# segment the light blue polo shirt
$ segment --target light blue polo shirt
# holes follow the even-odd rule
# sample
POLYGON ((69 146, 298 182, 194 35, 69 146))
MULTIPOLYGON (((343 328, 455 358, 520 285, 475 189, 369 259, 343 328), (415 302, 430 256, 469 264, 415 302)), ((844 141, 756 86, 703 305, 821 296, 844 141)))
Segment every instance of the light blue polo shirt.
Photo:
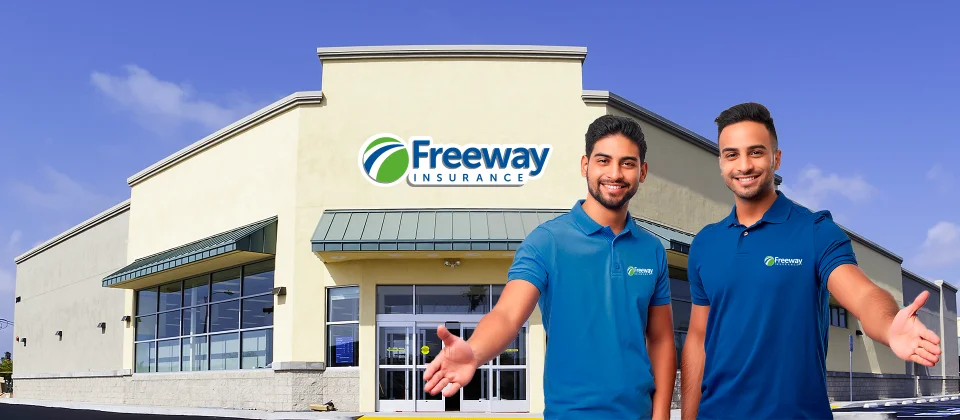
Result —
POLYGON ((665 250, 658 239, 640 228, 628 214, 626 228, 616 236, 611 229, 595 222, 582 209, 583 200, 579 200, 568 213, 546 222, 534 229, 520 245, 508 274, 508 281, 528 281, 540 290, 539 304, 547 339, 544 381, 545 419, 638 419, 651 417, 654 385, 650 361, 646 349, 645 335, 649 306, 670 304, 670 284, 665 250))
POLYGON ((710 306, 705 341, 706 357, 698 419, 832 419, 827 392, 826 359, 830 324, 828 279, 831 272, 840 265, 857 263, 850 239, 833 220, 829 211, 814 212, 794 203, 778 191, 778 197, 759 222, 748 228, 738 222, 735 206, 726 218, 702 229, 692 242, 688 262, 688 274, 693 304, 710 306))

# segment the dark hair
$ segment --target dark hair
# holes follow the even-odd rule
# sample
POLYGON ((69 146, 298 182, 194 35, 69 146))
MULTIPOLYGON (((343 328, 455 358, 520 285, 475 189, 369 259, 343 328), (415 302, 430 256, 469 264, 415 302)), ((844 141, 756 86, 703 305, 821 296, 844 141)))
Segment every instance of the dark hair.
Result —
POLYGON ((750 121, 762 124, 766 127, 771 136, 774 150, 778 149, 778 141, 773 119, 768 109, 759 103, 750 102, 738 104, 723 111, 715 120, 718 126, 718 137, 726 126, 745 121, 750 121))
POLYGON ((630 118, 612 115, 605 115, 598 118, 590 124, 585 135, 585 151, 587 156, 591 156, 594 146, 597 141, 610 135, 621 134, 634 142, 639 147, 640 161, 644 163, 647 147, 644 134, 639 123, 630 118))

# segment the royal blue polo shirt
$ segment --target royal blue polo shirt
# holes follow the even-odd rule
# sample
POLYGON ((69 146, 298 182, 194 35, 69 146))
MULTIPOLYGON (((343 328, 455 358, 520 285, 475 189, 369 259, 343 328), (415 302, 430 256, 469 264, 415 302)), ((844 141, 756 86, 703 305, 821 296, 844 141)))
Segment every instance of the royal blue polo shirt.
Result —
POLYGON ((508 281, 528 281, 540 290, 539 305, 547 338, 544 379, 545 419, 633 419, 650 418, 652 410, 652 398, 655 388, 645 338, 649 306, 670 304, 670 286, 665 249, 658 239, 640 228, 628 213, 626 228, 618 234, 594 221, 582 209, 583 200, 579 200, 568 213, 543 223, 533 230, 520 245, 508 274, 508 281))
POLYGON ((693 304, 710 306, 705 339, 706 355, 698 419, 832 419, 827 392, 826 367, 830 317, 827 281, 832 271, 840 265, 857 263, 850 239, 833 220, 829 211, 812 211, 795 203, 778 191, 776 200, 757 223, 748 227, 738 222, 735 206, 726 218, 703 228, 692 242, 688 259, 688 274, 693 304))

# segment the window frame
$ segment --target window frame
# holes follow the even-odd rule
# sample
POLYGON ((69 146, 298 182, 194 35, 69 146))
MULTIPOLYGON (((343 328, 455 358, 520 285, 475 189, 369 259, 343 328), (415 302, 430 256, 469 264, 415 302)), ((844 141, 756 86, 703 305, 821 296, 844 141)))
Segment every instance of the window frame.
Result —
POLYGON ((325 368, 330 369, 355 369, 359 368, 359 354, 361 347, 361 340, 359 335, 361 295, 360 284, 343 284, 345 285, 326 286, 324 296, 325 303, 324 314, 324 340, 325 368), (356 312, 357 316, 355 320, 337 321, 330 321, 332 291, 338 289, 354 289, 357 291, 356 312), (333 327, 348 325, 353 326, 352 331, 355 338, 352 363, 347 364, 336 364, 335 359, 334 348, 331 344, 333 327))
MULTIPOLYGON (((273 308, 277 307, 273 293, 273 288, 276 283, 276 258, 271 257, 221 268, 134 290, 134 307, 132 319, 133 335, 133 374, 221 372, 267 369, 272 365, 274 346, 273 339, 274 319, 271 314, 269 324, 250 328, 243 328, 243 310, 245 301, 257 300, 269 295, 273 308), (212 337, 233 336, 237 341, 237 366, 225 369, 210 369, 213 363, 211 349, 212 337), (266 366, 244 368, 244 338, 250 333, 256 333, 264 330, 266 337, 266 366), (217 301, 213 301, 213 276, 218 273, 239 269, 239 291, 236 297, 217 301), (236 326, 229 329, 213 332, 211 314, 213 306, 235 301, 239 312, 236 326), (254 276, 265 273, 271 273, 271 284, 267 291, 244 296, 244 285, 249 267, 260 265, 265 263, 270 263, 271 269, 249 276, 254 276), (184 345, 185 341, 192 349, 192 341, 197 338, 202 339, 205 352, 204 368, 193 369, 194 361, 190 361, 192 369, 184 370, 184 345), (186 283, 199 278, 206 278, 207 303, 184 305, 186 283), (177 365, 175 369, 160 371, 159 344, 176 340, 177 365), (205 308, 205 320, 202 333, 184 333, 184 311, 190 311, 199 308, 205 308), (160 290, 165 286, 179 284, 179 305, 172 309, 160 310, 161 294, 160 290), (160 338, 161 327, 159 320, 163 314, 178 314, 178 328, 177 335, 160 338), (138 319, 153 318, 153 337, 138 340, 138 319), (156 304, 152 306, 153 311, 140 314, 141 292, 154 292, 156 304), (138 348, 142 346, 151 354, 147 358, 151 365, 145 370, 140 370, 138 348)), ((195 322, 191 316, 191 322, 195 322)))

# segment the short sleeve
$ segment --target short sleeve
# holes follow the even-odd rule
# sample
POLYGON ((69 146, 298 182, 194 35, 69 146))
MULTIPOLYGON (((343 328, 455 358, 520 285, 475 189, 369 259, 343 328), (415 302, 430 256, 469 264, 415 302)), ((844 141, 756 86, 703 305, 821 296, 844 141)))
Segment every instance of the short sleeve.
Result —
POLYGON ((820 211, 815 214, 814 230, 815 262, 819 280, 821 285, 826 285, 828 279, 833 270, 842 265, 847 264, 858 264, 849 236, 833 221, 830 211, 820 211))
POLYGON ((669 272, 669 268, 666 256, 666 252, 661 244, 657 240, 658 266, 659 264, 658 276, 653 294, 650 304, 652 306, 658 306, 665 305, 671 302, 671 296, 669 272))
POLYGON ((688 257, 688 263, 687 274, 690 290, 692 303, 702 306, 707 306, 711 304, 702 283, 702 280, 699 273, 700 260, 699 256, 700 252, 700 244, 698 244, 699 235, 692 240, 688 257))
POLYGON ((532 283, 544 295, 549 281, 549 268, 552 264, 551 259, 554 254, 554 241, 551 233, 541 226, 536 228, 523 240, 515 253, 513 262, 508 271, 508 281, 522 280, 532 283))

